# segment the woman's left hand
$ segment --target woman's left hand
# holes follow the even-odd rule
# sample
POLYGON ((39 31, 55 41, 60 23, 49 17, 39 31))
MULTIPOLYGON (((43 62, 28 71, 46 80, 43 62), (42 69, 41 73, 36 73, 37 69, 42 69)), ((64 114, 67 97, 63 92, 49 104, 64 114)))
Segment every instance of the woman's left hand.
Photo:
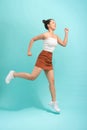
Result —
POLYGON ((69 29, 67 28, 65 28, 65 32, 68 33, 69 31, 69 29))

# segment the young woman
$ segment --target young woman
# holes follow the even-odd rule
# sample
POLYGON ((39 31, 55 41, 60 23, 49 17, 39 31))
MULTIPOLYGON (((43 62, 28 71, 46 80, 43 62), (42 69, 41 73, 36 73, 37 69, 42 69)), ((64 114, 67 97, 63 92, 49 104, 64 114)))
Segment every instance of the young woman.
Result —
POLYGON ((65 35, 64 40, 61 40, 54 32, 56 28, 56 24, 54 20, 53 19, 49 19, 47 20, 43 20, 44 25, 47 30, 48 31, 35 37, 30 40, 30 43, 28 49, 28 56, 32 56, 31 48, 32 48, 33 43, 37 40, 43 40, 43 49, 39 55, 36 62, 35 66, 31 74, 30 73, 26 73, 22 72, 18 73, 14 71, 10 71, 5 80, 7 84, 10 83, 11 80, 17 77, 26 79, 31 80, 32 80, 36 79, 39 74, 43 69, 49 82, 49 87, 52 99, 52 100, 49 104, 56 112, 60 112, 60 110, 58 106, 58 104, 56 100, 56 93, 54 79, 54 72, 52 62, 52 54, 54 50, 58 43, 63 46, 65 47, 67 43, 68 39, 68 31, 69 31, 66 27, 65 30, 65 35))

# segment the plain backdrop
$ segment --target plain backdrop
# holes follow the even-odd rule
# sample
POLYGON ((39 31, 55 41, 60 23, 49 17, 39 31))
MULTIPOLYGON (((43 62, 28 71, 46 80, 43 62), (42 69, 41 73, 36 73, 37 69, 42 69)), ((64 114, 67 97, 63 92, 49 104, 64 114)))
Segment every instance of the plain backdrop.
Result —
POLYGON ((63 130, 65 129, 70 130, 75 129, 73 130, 87 129, 86 123, 87 107, 86 101, 87 99, 87 58, 86 60, 87 50, 87 17, 86 0, 52 0, 54 1, 46 0, 14 0, 0 0, 0 130, 8 130, 10 129, 15 130, 20 128, 25 130, 30 129, 32 130, 37 129, 39 130, 44 128, 45 129, 63 130), (43 48, 43 41, 41 40, 35 42, 32 48, 32 57, 27 57, 27 51, 30 39, 33 37, 45 32, 46 31, 42 22, 43 19, 47 19, 52 17, 56 21, 57 27, 55 32, 62 40, 64 37, 64 28, 67 27, 69 28, 69 37, 67 46, 65 47, 58 45, 53 55, 53 60, 55 79, 55 83, 57 95, 57 99, 59 103, 61 110, 61 114, 57 115, 49 110, 48 104, 51 99, 49 89, 49 85, 47 80, 43 71, 38 78, 34 81, 30 81, 23 79, 15 79, 8 85, 5 84, 5 78, 10 70, 14 70, 18 72, 27 72, 31 73, 34 67, 34 65, 39 54, 43 48))

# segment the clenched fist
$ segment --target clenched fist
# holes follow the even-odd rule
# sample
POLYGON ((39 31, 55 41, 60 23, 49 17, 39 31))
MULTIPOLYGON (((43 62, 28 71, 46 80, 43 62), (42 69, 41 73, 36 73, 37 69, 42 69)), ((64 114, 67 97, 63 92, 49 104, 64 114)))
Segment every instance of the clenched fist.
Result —
POLYGON ((28 52, 28 56, 32 56, 32 53, 30 52, 28 52))

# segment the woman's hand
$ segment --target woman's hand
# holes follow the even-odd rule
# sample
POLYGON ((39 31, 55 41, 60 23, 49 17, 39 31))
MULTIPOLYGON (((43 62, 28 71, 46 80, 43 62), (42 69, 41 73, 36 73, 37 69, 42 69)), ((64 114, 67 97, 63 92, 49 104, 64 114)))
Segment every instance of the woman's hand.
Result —
POLYGON ((67 28, 64 29, 66 34, 67 33, 69 32, 69 29, 67 28))
POLYGON ((28 52, 28 56, 32 56, 32 53, 30 52, 28 52))

